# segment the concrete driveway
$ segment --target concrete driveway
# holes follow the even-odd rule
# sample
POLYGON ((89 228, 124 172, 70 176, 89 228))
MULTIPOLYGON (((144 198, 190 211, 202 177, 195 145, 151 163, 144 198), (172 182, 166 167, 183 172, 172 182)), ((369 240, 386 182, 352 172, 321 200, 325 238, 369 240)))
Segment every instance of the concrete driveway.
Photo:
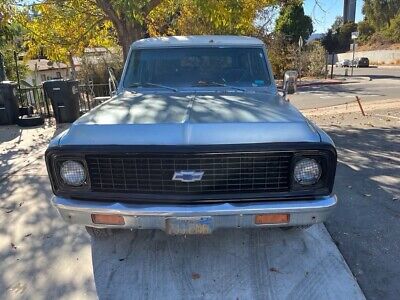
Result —
POLYGON ((364 299, 363 295, 341 255, 323 225, 317 225, 305 231, 289 232, 278 229, 264 230, 220 230, 209 236, 184 236, 172 237, 156 231, 143 231, 131 234, 122 233, 110 239, 92 241, 92 254, 96 287, 100 299, 240 299, 364 299))

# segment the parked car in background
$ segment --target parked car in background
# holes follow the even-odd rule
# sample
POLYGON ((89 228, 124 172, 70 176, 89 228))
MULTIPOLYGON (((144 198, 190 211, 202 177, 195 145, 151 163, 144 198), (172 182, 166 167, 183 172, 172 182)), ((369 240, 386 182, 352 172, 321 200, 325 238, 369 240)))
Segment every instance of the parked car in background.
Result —
POLYGON ((369 59, 366 57, 362 57, 360 58, 356 58, 354 61, 353 67, 354 66, 358 68, 361 67, 369 67, 369 59))
POLYGON ((337 67, 350 67, 351 65, 351 60, 347 59, 343 59, 345 60, 340 61, 339 60, 336 64, 337 67))
MULTIPOLYGON (((73 123, 69 129, 52 140, 46 153, 46 162, 54 194, 53 203, 66 222, 84 225, 92 236, 101 237, 112 234, 114 229, 160 229, 170 234, 207 234, 216 229, 229 228, 301 227, 324 221, 337 204, 337 197, 332 193, 337 160, 335 146, 327 134, 307 119, 278 92, 264 44, 261 40, 249 37, 227 36, 172 36, 139 40, 133 43, 117 91, 111 99, 98 106, 73 123)), ((285 93, 294 93, 285 77, 285 93)))

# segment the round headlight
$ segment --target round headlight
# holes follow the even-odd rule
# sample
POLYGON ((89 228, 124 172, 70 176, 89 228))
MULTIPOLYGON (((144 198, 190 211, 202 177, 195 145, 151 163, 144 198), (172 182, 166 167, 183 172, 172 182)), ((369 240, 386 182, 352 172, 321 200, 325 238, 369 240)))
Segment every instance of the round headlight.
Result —
POLYGON ((66 161, 61 164, 60 173, 62 179, 67 185, 76 186, 80 186, 85 182, 86 178, 86 173, 84 167, 81 162, 74 161, 68 160, 70 161, 66 161))
POLYGON ((294 170, 294 178, 296 182, 302 185, 311 185, 316 183, 320 179, 321 173, 321 167, 317 161, 313 159, 309 158, 305 158, 300 160, 296 163, 294 170))

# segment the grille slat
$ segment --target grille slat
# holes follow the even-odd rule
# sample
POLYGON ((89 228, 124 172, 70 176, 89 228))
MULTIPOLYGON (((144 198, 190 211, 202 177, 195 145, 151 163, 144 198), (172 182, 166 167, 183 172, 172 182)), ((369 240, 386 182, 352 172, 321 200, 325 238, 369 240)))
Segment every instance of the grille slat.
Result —
POLYGON ((236 152, 232 153, 199 153, 185 154, 179 153, 157 154, 142 153, 106 154, 91 154, 86 156, 92 190, 96 192, 150 194, 154 193, 167 195, 180 194, 226 194, 233 193, 287 192, 289 188, 290 167, 292 154, 288 152, 236 152), (184 170, 204 171, 202 181, 190 182, 182 182, 172 180, 175 171, 186 171, 184 170))

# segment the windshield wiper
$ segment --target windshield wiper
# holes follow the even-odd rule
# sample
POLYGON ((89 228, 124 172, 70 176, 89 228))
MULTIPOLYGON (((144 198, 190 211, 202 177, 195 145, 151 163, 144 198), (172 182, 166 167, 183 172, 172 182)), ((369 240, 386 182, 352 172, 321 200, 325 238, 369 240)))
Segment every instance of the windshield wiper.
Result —
POLYGON ((220 83, 213 81, 210 82, 206 81, 199 81, 193 86, 217 86, 226 87, 242 91, 243 92, 247 91, 246 90, 242 88, 225 84, 226 83, 220 83))
POLYGON ((147 82, 143 83, 134 83, 129 85, 128 87, 144 87, 149 86, 158 87, 162 88, 169 89, 175 92, 179 92, 178 91, 177 89, 172 87, 159 84, 158 84, 147 82))

